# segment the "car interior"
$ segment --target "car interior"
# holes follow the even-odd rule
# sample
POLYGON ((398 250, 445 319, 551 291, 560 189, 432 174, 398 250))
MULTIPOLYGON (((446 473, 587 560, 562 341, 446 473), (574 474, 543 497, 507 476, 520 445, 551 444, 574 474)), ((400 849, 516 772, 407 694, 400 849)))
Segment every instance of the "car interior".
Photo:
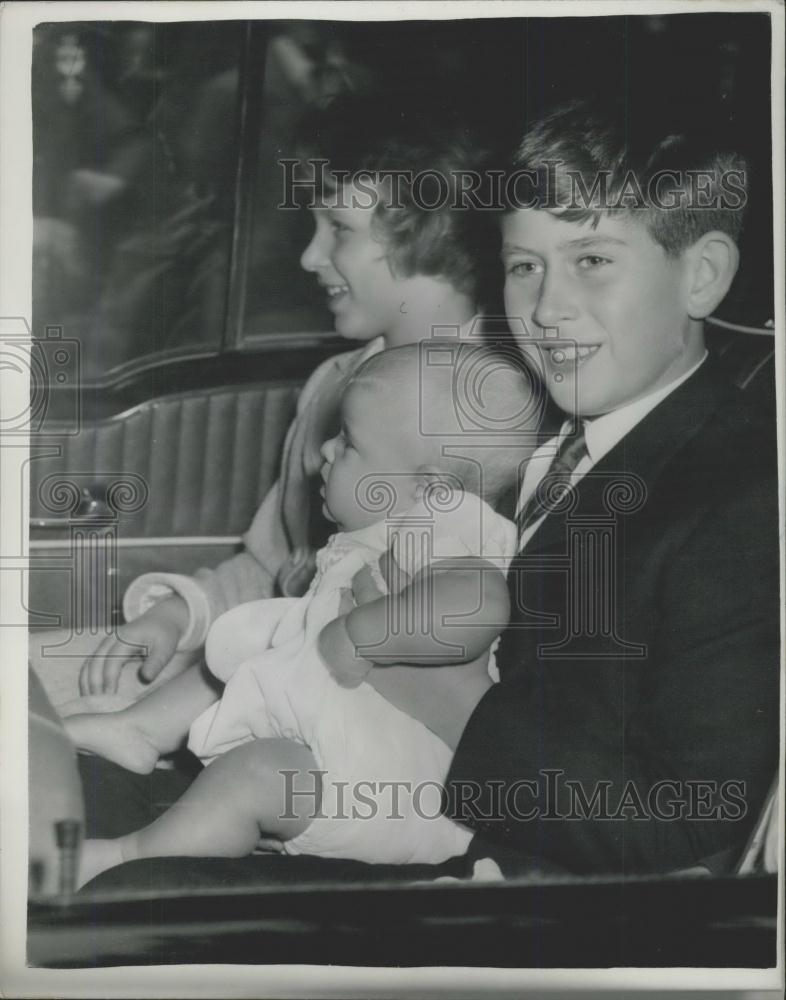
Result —
MULTIPOLYGON (((334 92, 378 85, 430 90, 486 130, 490 144, 505 145, 508 128, 589 85, 602 95, 642 86, 662 63, 685 66, 663 85, 662 99, 708 109, 734 125, 760 185, 743 238, 742 268, 729 298, 708 324, 708 344, 740 387, 776 410, 769 113, 753 116, 746 109, 770 106, 770 28, 767 14, 695 14, 573 18, 521 17, 387 23, 290 20, 44 22, 35 27, 32 73, 34 156, 33 338, 47 402, 29 449, 30 543, 26 601, 32 633, 108 634, 122 621, 121 596, 133 578, 152 569, 188 573, 236 553, 253 516, 276 476, 283 443, 303 382, 321 361, 351 345, 337 336, 313 282, 297 263, 311 231, 307 211, 279 211, 280 157, 291 155, 301 114, 334 92)), ((424 866, 388 866, 261 854, 240 860, 171 858, 134 862, 103 874, 85 894, 68 885, 74 850, 67 831, 56 833, 61 890, 42 892, 31 869, 27 961, 48 968, 209 962, 488 966, 565 968, 641 966, 769 967, 776 962, 778 781, 744 851, 725 875, 681 873, 601 877, 527 867, 504 881, 469 880, 424 866)), ((31 683, 30 822, 49 837, 73 774, 54 775, 38 762, 35 741, 57 738, 31 683)))

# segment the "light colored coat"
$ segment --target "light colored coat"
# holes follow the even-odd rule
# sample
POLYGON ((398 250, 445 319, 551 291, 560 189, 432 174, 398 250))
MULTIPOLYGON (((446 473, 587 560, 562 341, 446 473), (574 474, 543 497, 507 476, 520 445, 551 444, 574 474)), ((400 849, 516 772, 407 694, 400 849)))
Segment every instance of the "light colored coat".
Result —
POLYGON ((264 499, 243 539, 245 549, 213 568, 201 568, 191 577, 178 574, 150 573, 137 578, 129 587, 124 598, 124 611, 127 621, 137 617, 159 599, 174 592, 180 594, 190 606, 190 625, 177 648, 182 651, 203 646, 210 625, 223 613, 243 603, 278 595, 301 596, 307 588, 315 570, 314 552, 325 540, 313 540, 311 524, 314 480, 322 464, 320 449, 336 421, 342 392, 351 376, 366 359, 384 348, 384 339, 379 337, 357 350, 340 354, 325 361, 311 375, 299 396, 296 414, 285 439, 280 475, 264 499))

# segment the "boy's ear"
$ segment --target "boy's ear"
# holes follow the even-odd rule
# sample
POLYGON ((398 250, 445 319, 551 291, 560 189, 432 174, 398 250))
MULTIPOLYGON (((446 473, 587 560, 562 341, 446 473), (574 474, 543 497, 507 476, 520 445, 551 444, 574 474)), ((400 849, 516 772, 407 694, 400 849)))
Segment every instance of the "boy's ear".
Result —
POLYGON ((735 242, 730 236, 720 231, 712 231, 705 234, 685 251, 688 266, 687 311, 691 318, 697 320, 704 319, 714 311, 724 298, 736 273, 739 262, 739 251, 735 242))

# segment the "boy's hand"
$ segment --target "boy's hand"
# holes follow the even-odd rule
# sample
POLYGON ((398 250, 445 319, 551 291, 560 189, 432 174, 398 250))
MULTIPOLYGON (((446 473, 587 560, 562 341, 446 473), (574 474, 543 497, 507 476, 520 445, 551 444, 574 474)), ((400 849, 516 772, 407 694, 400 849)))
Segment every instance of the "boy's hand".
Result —
POLYGON ((386 583, 390 594, 397 594, 410 584, 412 577, 402 567, 396 558, 392 550, 390 549, 383 553, 379 560, 379 564, 380 572, 386 583))
POLYGON ((364 566, 355 575, 352 580, 352 587, 351 594, 354 599, 354 606, 360 606, 367 604, 384 596, 383 592, 379 588, 373 577, 371 570, 368 566, 364 566))
POLYGON ((86 661, 80 673, 79 682, 80 691, 82 695, 112 693, 117 691, 120 674, 126 664, 133 661, 141 662, 140 674, 145 681, 152 681, 168 665, 175 653, 177 645, 187 626, 188 620, 188 608, 184 600, 178 596, 172 596, 158 603, 138 618, 119 628, 116 634, 104 640, 90 659, 86 661))
POLYGON ((357 687, 363 680, 373 665, 371 662, 356 656, 354 644, 347 631, 346 620, 349 613, 355 606, 351 590, 345 589, 341 592, 339 616, 324 627, 320 633, 318 640, 318 650, 329 671, 339 684, 345 687, 357 687))

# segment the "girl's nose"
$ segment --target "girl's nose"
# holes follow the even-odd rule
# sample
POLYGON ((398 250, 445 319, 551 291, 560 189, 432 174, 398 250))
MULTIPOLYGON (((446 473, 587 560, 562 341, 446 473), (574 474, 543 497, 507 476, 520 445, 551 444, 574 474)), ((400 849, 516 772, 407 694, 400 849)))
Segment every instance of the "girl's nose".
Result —
POLYGON ((327 221, 317 220, 312 238, 302 254, 300 260, 301 268, 310 273, 315 273, 322 269, 330 266, 330 253, 332 246, 332 232, 327 221))

